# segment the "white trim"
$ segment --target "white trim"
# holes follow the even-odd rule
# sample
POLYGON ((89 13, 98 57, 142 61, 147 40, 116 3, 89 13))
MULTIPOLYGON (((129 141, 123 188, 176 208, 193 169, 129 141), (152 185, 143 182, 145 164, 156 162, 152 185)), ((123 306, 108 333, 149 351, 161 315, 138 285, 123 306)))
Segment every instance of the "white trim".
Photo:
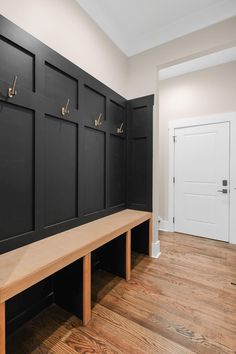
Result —
POLYGON ((177 128, 191 127, 201 125, 229 122, 230 124, 230 215, 229 220, 229 242, 236 245, 236 220, 235 216, 236 210, 236 155, 236 112, 231 112, 229 113, 225 113, 208 116, 204 116, 170 121, 169 124, 169 215, 168 215, 170 231, 174 231, 174 223, 172 222, 174 215, 174 186, 173 182, 174 172, 174 143, 173 139, 174 133, 177 128))
POLYGON ((234 113, 234 117, 230 122, 230 211, 229 232, 229 237, 230 243, 236 244, 236 219, 235 215, 236 209, 236 163, 235 159, 236 143, 236 112, 234 113))
POLYGON ((159 239, 157 242, 153 243, 152 244, 152 258, 159 258, 161 254, 160 247, 160 242, 159 239))
POLYGON ((154 96, 153 117, 153 159, 152 163, 153 167, 153 174, 152 178, 153 178, 152 199, 153 203, 152 207, 153 213, 153 243, 156 243, 158 240, 158 205, 157 192, 158 194, 157 187, 158 187, 156 183, 158 176, 158 155, 154 153, 156 152, 154 151, 158 151, 158 137, 156 133, 158 129, 158 122, 155 118, 155 117, 157 113, 157 108, 156 97, 154 96))
POLYGON ((236 60, 236 47, 232 47, 200 57, 177 64, 161 70, 159 72, 159 79, 160 81, 175 77, 200 70, 219 65, 231 62, 236 60))
POLYGON ((168 232, 169 230, 169 221, 167 220, 160 219, 159 222, 159 230, 162 231, 168 232))
POLYGON ((174 217, 174 188, 173 184, 174 170, 174 148, 175 148, 173 139, 174 135, 174 128, 170 128, 170 123, 172 122, 169 122, 169 183, 168 181, 169 187, 168 204, 169 214, 168 212, 169 230, 170 232, 174 232, 174 224, 172 221, 174 217))

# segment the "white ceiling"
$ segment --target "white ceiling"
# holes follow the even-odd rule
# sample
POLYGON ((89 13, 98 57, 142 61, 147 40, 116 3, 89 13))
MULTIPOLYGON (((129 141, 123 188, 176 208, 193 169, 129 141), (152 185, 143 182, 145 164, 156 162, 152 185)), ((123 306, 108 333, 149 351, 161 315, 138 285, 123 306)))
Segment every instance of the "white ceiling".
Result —
POLYGON ((131 56, 148 49, 195 31, 236 15, 236 0, 116 0, 77 0, 80 5, 126 55, 131 56))

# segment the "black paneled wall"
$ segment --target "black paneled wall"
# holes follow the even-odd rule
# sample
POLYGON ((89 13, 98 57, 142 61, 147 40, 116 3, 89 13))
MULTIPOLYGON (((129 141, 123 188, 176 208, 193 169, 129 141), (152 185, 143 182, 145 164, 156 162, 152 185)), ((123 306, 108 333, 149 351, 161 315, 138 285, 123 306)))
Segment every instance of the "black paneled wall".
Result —
POLYGON ((128 115, 128 175, 127 173, 128 186, 127 203, 129 208, 141 210, 152 211, 152 183, 153 137, 153 111, 154 95, 134 99, 128 102, 128 109, 127 107, 128 115))
POLYGON ((0 208, 1 212, 0 233, 0 252, 2 253, 122 209, 126 207, 126 137, 127 133, 126 116, 126 100, 79 68, 4 18, 0 16, 0 170, 0 208), (9 96, 9 88, 13 88, 15 79, 15 92, 9 96))
MULTIPOLYGON (((151 210, 152 142, 152 114, 153 96, 128 102, 122 97, 66 59, 58 54, 0 15, 0 197, 0 253, 5 252, 123 209, 127 207, 147 210, 151 210)), ((36 286, 10 301, 8 305, 7 315, 11 328, 15 327, 13 318, 18 318, 19 323, 35 313, 52 298, 49 278, 36 286), (24 305, 30 295, 32 294, 27 311, 24 305)))

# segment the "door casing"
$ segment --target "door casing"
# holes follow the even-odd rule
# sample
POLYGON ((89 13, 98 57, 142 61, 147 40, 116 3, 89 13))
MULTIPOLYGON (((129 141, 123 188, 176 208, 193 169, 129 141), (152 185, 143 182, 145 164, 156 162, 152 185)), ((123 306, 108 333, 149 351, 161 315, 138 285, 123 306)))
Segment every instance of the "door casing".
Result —
POLYGON ((202 125, 206 125, 220 123, 229 122, 230 132, 230 164, 229 191, 230 195, 229 212, 229 242, 236 245, 236 220, 235 216, 236 210, 236 165, 235 161, 236 153, 236 112, 230 112, 228 113, 223 113, 215 115, 206 116, 182 119, 180 120, 174 120, 169 122, 169 189, 168 187, 169 193, 168 200, 169 204, 168 219, 168 230, 174 233, 175 229, 174 218, 175 214, 174 207, 174 185, 173 181, 174 175, 174 153, 175 149, 174 142, 175 129, 180 128, 192 127, 202 125))

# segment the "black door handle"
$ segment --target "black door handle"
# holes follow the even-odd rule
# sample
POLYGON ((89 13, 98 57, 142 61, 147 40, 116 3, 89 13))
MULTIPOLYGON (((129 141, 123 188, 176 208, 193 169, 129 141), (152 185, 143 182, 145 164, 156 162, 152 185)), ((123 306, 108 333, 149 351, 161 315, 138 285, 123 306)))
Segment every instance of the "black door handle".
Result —
POLYGON ((228 192, 228 190, 226 189, 221 189, 223 190, 218 190, 219 193, 227 194, 228 192))

